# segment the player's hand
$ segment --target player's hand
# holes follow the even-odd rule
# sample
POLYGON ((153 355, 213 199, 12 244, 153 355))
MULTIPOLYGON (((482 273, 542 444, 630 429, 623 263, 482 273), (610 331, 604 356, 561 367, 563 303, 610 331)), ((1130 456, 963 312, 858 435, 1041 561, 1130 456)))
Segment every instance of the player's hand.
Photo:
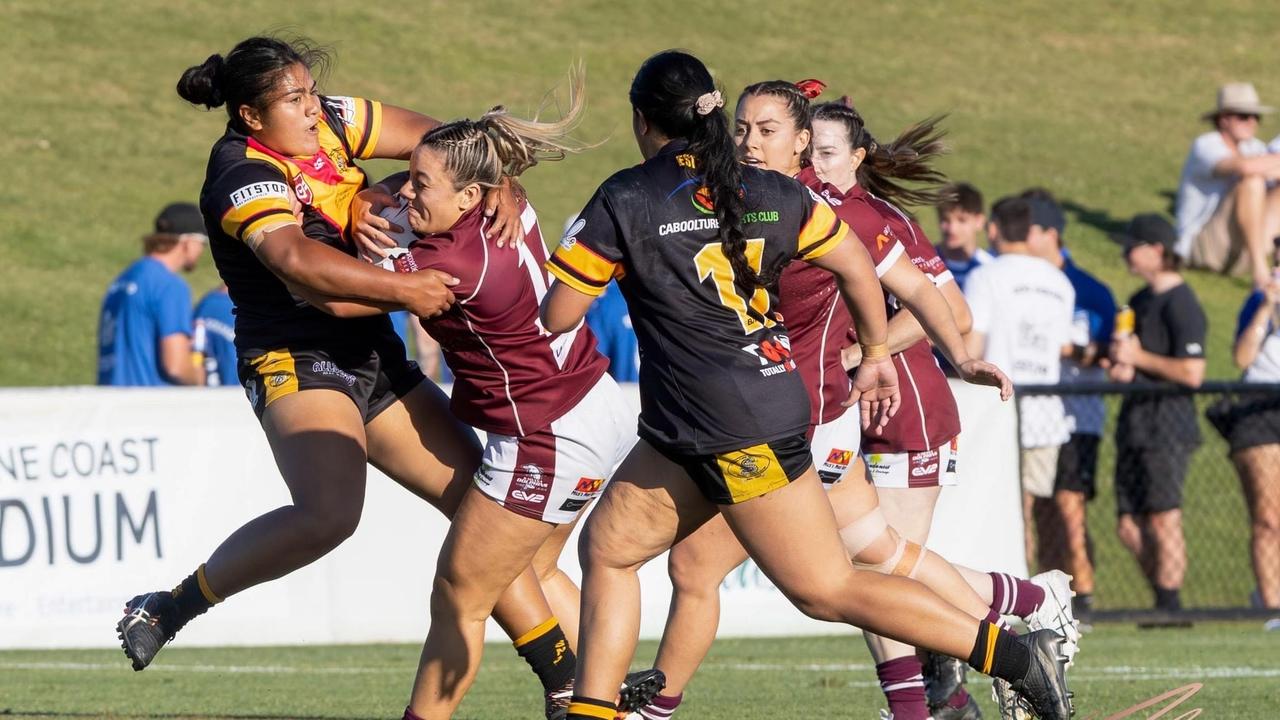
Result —
POLYGON ((1140 355, 1142 351, 1139 339, 1134 334, 1126 337, 1114 339, 1110 347, 1109 355, 1113 362, 1117 364, 1136 366, 1140 355))
POLYGON ((1013 395, 1013 386, 1011 381, 1001 369, 992 363, 974 359, 970 359, 961 363, 957 370, 961 379, 970 384, 991 386, 999 388, 1002 401, 1006 401, 1013 395))
POLYGON ((386 257, 389 249, 397 247, 398 243, 385 233, 390 232, 403 232, 405 229, 378 215, 383 209, 396 206, 398 202, 395 195, 376 185, 359 192, 351 203, 352 234, 361 255, 371 262, 379 262, 386 257))
POLYGON ((435 317, 447 311, 455 303, 455 296, 450 288, 460 283, 459 279, 439 270, 426 269, 421 271, 398 275, 413 286, 408 291, 405 307, 408 311, 421 318, 435 317))
POLYGON ((875 359, 864 359, 858 368, 853 380, 853 386, 849 399, 844 405, 851 406, 855 403, 860 403, 862 428, 866 429, 873 428, 878 434, 898 410, 901 401, 896 370, 890 356, 875 359))
POLYGON ((515 181, 508 177, 504 177, 501 186, 487 190, 484 200, 484 216, 491 218, 489 233, 496 237, 496 244, 498 248, 506 247, 517 248, 524 240, 524 231, 519 204, 524 195, 523 188, 515 181))

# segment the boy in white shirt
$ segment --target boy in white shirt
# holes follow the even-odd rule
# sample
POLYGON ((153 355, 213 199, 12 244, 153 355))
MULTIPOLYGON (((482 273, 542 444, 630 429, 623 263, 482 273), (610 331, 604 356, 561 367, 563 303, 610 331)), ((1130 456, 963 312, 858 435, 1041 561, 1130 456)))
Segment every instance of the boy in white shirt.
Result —
POLYGON ((1256 91, 1251 83, 1230 83, 1219 88, 1216 109, 1202 116, 1215 128, 1194 139, 1182 169, 1176 203, 1178 243, 1174 250, 1189 266, 1238 275, 1252 274, 1256 287, 1264 287, 1270 281, 1270 267, 1267 261, 1272 239, 1280 232, 1280 184, 1280 154, 1256 137, 1261 115, 1273 113, 1275 108, 1261 105, 1256 91))
MULTIPOLYGON (((1059 383, 1062 354, 1071 347, 1075 294, 1070 282, 1062 271, 1043 257, 1058 252, 1054 238, 1038 229, 1050 225, 1034 223, 1033 210, 1036 204, 1023 198, 1005 198, 991 207, 991 227, 998 236, 999 256, 970 273, 965 292, 973 317, 972 332, 965 338, 971 355, 1000 365, 1016 385, 1050 385, 1059 383)), ((1061 396, 1039 395, 1019 399, 1021 467, 1028 562, 1035 562, 1036 554, 1031 518, 1034 500, 1053 497, 1058 451, 1071 435, 1061 396)))

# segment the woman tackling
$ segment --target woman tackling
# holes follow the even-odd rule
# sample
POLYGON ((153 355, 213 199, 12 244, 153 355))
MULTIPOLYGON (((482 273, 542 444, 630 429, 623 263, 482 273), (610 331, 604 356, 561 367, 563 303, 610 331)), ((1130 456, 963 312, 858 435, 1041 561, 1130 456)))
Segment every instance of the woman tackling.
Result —
MULTIPOLYGON (((897 379, 888 358, 884 308, 871 259, 824 202, 787 177, 739 164, 720 97, 703 63, 688 54, 669 50, 645 61, 632 83, 633 128, 645 163, 610 177, 580 215, 582 226, 563 240, 548 265, 557 279, 543 303, 543 324, 552 333, 576 327, 595 297, 617 273, 642 347, 640 441, 628 456, 586 524, 579 550, 584 569, 578 669, 569 719, 612 718, 617 709, 613 698, 634 652, 639 619, 638 568, 719 514, 764 572, 794 604, 812 617, 854 624, 939 651, 968 658, 975 667, 1012 681, 1043 717, 1067 718, 1070 712, 1057 635, 1039 632, 1020 638, 958 609, 911 579, 853 568, 812 462, 805 436, 810 416, 802 379, 795 373, 785 329, 770 310, 776 299, 770 288, 785 265, 796 257, 831 271, 858 327, 864 355, 850 398, 861 402, 866 423, 880 424, 896 409, 897 379)), ((880 561, 913 569, 919 560, 889 547, 880 561)), ((952 324, 949 346, 960 342, 952 324)))
MULTIPOLYGON (((177 89, 184 100, 210 108, 226 106, 229 120, 225 134, 213 145, 201 202, 216 264, 237 307, 236 337, 240 378, 274 454, 293 502, 250 521, 230 535, 204 564, 172 590, 147 593, 131 599, 116 629, 135 670, 143 670, 186 623, 231 595, 290 573, 325 555, 354 532, 361 515, 368 462, 449 516, 459 505, 481 456, 474 434, 449 414, 447 397, 410 362, 386 315, 343 318, 332 315, 352 303, 381 310, 407 309, 423 317, 437 316, 455 301, 449 285, 458 282, 440 271, 394 275, 351 257, 352 199, 367 183, 355 160, 376 157, 407 159, 423 134, 439 122, 414 112, 368 100, 320 95, 311 71, 326 64, 329 56, 305 42, 254 36, 184 72, 177 89)), ((510 637, 519 638, 552 617, 532 567, 526 567, 493 612, 510 637)), ((513 243, 519 236, 519 211, 509 190, 491 194, 488 204, 504 195, 493 232, 513 243)))

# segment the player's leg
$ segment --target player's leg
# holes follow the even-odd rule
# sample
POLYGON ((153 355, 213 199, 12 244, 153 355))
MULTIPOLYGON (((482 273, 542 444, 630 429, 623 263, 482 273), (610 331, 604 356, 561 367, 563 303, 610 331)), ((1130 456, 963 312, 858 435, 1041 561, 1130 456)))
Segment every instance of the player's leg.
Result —
POLYGON ((729 529, 722 516, 716 515, 673 547, 669 556, 669 574, 673 588, 669 612, 654 666, 665 674, 665 686, 657 702, 668 709, 674 709, 714 641, 719 622, 720 606, 720 585, 731 571, 747 559, 747 553, 729 529))
POLYGON ((554 608, 554 614, 558 620, 570 647, 576 649, 577 645, 579 619, 580 591, 577 585, 560 567, 560 560, 565 546, 576 524, 567 523, 556 527, 538 550, 532 561, 533 569, 550 608, 554 608))
POLYGON ((1144 529, 1151 556, 1149 560, 1158 609, 1181 610, 1180 592, 1186 572, 1186 547, 1182 521, 1183 484, 1190 457, 1190 451, 1178 448, 1152 448, 1143 453, 1147 476, 1150 480, 1146 497, 1144 529))
POLYGON ((803 613, 820 620, 850 623, 909 644, 968 659, 977 669, 1008 680, 1027 692, 1045 716, 1066 718, 1069 714, 1062 672, 1063 661, 1056 657, 1061 641, 1050 633, 1036 633, 1021 641, 990 623, 969 616, 917 582, 902 576, 916 560, 896 552, 887 559, 894 565, 887 575, 851 568, 836 528, 835 516, 811 467, 790 485, 744 502, 720 507, 731 528, 767 576, 803 613), (1032 664, 1036 664, 1035 681, 1023 680, 1032 664), (1053 649, 1028 651, 1030 645, 1053 649))
POLYGON ((575 698, 568 711, 571 719, 612 717, 617 690, 635 653, 640 621, 640 589, 637 574, 640 567, 698 528, 716 513, 716 508, 701 495, 684 469, 643 440, 632 449, 587 519, 578 545, 583 572, 578 671, 575 681, 575 698))
POLYGON ((282 477, 289 489, 292 503, 255 518, 232 533, 195 572, 170 592, 149 593, 130 600, 118 628, 125 651, 138 671, 147 666, 161 648, 186 623, 226 597, 263 582, 281 577, 322 557, 348 537, 358 525, 364 497, 365 479, 365 441, 362 415, 349 396, 331 390, 313 389, 273 397, 262 411, 262 423, 282 477))
MULTIPOLYGON (((526 570, 537 551, 555 527, 545 522, 513 513, 473 487, 467 493, 452 520, 448 535, 441 549, 431 599, 431 624, 425 643, 409 707, 413 714, 426 720, 450 717, 471 685, 478 670, 483 647, 485 623, 500 595, 526 570)), ((553 665, 573 656, 562 633, 547 649, 553 665)), ((525 639, 516 638, 517 647, 525 639)))

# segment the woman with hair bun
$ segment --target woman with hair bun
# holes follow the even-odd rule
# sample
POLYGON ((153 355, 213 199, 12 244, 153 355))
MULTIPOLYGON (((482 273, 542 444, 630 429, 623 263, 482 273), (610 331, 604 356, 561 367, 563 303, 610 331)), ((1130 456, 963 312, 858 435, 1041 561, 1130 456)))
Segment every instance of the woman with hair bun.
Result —
MULTIPOLYGON (((897 374, 889 360, 885 308, 871 259, 861 244, 845 241, 850 230, 820 198, 786 176, 739 162, 720 94, 702 62, 687 53, 667 50, 646 60, 632 82, 633 129, 645 163, 617 173, 602 184, 547 265, 557 279, 542 303, 543 325, 553 333, 577 326, 592 301, 617 275, 642 348, 640 437, 585 525, 580 545, 583 578, 578 670, 568 720, 611 719, 618 710, 615 695, 634 653, 639 623, 638 568, 718 516, 780 591, 803 612, 818 619, 852 624, 969 660, 977 669, 1010 680, 1045 718, 1066 718, 1070 713, 1057 636, 1038 632, 1019 639, 991 623, 971 617, 912 579, 853 568, 812 460, 806 434, 811 414, 782 315, 775 312, 777 278, 794 258, 830 271, 859 332, 864 356, 846 402, 860 402, 865 424, 880 427, 898 408, 897 374)), ((916 559, 899 557, 896 564, 914 566, 916 559)))
MULTIPOLYGON (((356 161, 371 158, 407 159, 423 134, 440 124, 430 117, 372 100, 321 95, 313 73, 327 66, 329 55, 304 40, 252 37, 184 72, 176 90, 186 101, 212 109, 225 106, 230 122, 211 152, 200 203, 217 267, 237 308, 236 335, 240 379, 268 440, 293 501, 247 523, 231 534, 197 570, 171 590, 143 594, 129 601, 117 628, 135 670, 143 670, 186 623, 230 595, 287 574, 322 557, 353 533, 360 520, 368 462, 449 516, 455 511, 480 460, 480 448, 473 432, 449 414, 448 399, 409 359, 384 312, 403 309, 432 318, 453 306, 456 278, 436 270, 407 274, 390 273, 353 257, 353 197, 368 184, 356 161)), ((532 568, 527 566, 493 611, 515 639, 551 615, 532 568)), ((520 212, 506 188, 485 191, 487 204, 498 206, 493 232, 518 237, 520 212)))

